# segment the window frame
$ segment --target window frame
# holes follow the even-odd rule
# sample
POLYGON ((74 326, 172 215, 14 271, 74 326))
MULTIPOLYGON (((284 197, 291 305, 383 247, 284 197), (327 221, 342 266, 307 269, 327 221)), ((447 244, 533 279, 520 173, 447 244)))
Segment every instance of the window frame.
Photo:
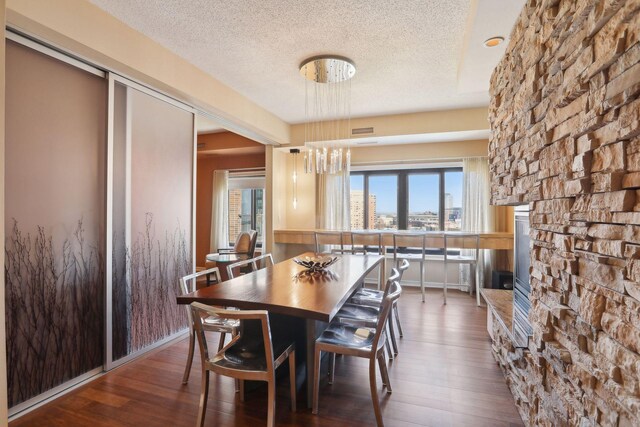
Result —
POLYGON ((369 204, 367 203, 369 195, 369 177, 374 176, 378 176, 393 175, 397 177, 397 200, 398 230, 406 230, 409 222, 409 175, 439 175, 439 206, 438 213, 439 231, 445 232, 445 174, 448 172, 463 172, 463 168, 452 166, 450 167, 424 168, 372 170, 352 171, 350 177, 356 175, 363 176, 364 230, 370 230, 369 217, 369 204))

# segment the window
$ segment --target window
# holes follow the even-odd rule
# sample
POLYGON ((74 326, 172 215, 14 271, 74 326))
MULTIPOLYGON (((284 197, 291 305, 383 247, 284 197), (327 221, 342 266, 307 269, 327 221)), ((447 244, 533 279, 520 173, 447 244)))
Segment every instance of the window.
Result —
POLYGON ((352 172, 351 177, 351 229, 356 229, 448 231, 460 230, 462 217, 462 168, 441 168, 439 169, 415 169, 407 170, 352 172))
POLYGON ((240 176, 240 177, 229 177, 228 204, 229 238, 230 245, 234 243, 239 233, 244 231, 255 230, 258 232, 257 242, 262 244, 263 238, 264 216, 264 176, 240 176))
POLYGON ((436 231, 441 229, 440 224, 440 206, 441 204, 439 191, 440 173, 417 173, 408 175, 408 216, 407 229, 412 230, 419 230, 436 231))
POLYGON ((394 174, 390 175, 372 175, 367 177, 368 185, 368 220, 366 225, 368 229, 389 229, 398 230, 398 176, 394 174))

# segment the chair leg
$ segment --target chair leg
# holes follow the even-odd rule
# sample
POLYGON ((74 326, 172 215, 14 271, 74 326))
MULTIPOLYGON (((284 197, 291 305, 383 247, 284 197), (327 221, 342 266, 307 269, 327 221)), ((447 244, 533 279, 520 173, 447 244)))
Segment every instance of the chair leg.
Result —
POLYGON ((475 287, 477 303, 477 307, 481 305, 480 294, 480 282, 479 271, 478 267, 475 263, 473 266, 474 270, 475 282, 475 287))
POLYGON ((320 361, 321 351, 316 348, 314 358, 314 376, 312 407, 312 413, 317 415, 318 411, 319 388, 320 376, 320 361))
POLYGON ((388 325, 389 339, 390 339, 394 354, 394 357, 398 355, 398 349, 393 322, 393 317, 391 311, 389 314, 388 321, 388 325))
POLYGON ((386 365, 386 360, 382 351, 376 358, 377 360, 380 371, 382 382, 383 389, 387 385, 387 381, 383 371, 383 365, 386 365))
POLYGON ((245 402, 245 395, 244 380, 239 380, 239 390, 240 400, 241 402, 245 402))
MULTIPOLYGON (((391 348, 388 337, 385 341, 385 348, 387 352, 390 361, 394 359, 394 354, 391 348)), ((388 328, 388 325, 387 326, 388 328)))
POLYGON ((391 385, 387 366, 385 362, 384 355, 383 353, 380 353, 379 358, 378 356, 379 366, 381 371, 381 375, 383 379, 384 385, 386 385, 387 389, 387 393, 392 393, 392 389, 391 385))
MULTIPOLYGON (((234 380, 235 384, 235 392, 238 393, 241 391, 241 380, 237 379, 234 380)), ((232 339, 236 337, 237 335, 237 330, 235 329, 233 329, 231 335, 232 339)), ((242 390, 242 394, 241 401, 243 401, 244 397, 244 390, 242 390)))
POLYGON ((377 425, 380 427, 384 425, 383 423, 379 401, 378 396, 376 380, 376 367, 375 356, 371 356, 369 364, 369 373, 370 385, 372 401, 374 408, 374 412, 376 417, 377 425))
POLYGON ((187 362, 183 376, 182 384, 187 384, 189 377, 193 359, 194 353, 195 339, 195 335, 193 329, 190 331, 189 344, 189 348, 187 362))
POLYGON ((275 374, 268 380, 268 408, 267 423, 267 427, 275 427, 275 405, 276 393, 275 374))
POLYGON ((329 360, 329 380, 328 382, 331 386, 334 382, 335 376, 335 372, 336 354, 334 353, 330 353, 329 360))
POLYGON ((445 260, 444 267, 444 303, 446 306, 447 302, 447 294, 448 274, 448 264, 445 260))
POLYGON ((206 410, 207 403, 208 399, 209 379, 209 370, 204 370, 202 374, 201 383, 201 390, 198 419, 197 422, 197 426, 202 427, 204 426, 204 421, 206 410))
POLYGON ((393 311, 396 319, 396 323, 398 328, 399 336, 401 338, 403 338, 403 331, 401 323, 398 309, 397 302, 396 302, 393 307, 393 311))
POLYGON ((294 412, 296 411, 296 394, 297 390, 296 383, 296 368, 295 349, 289 354, 289 369, 290 383, 291 405, 291 411, 294 412))
POLYGON ((218 352, 221 351, 224 346, 225 339, 226 337, 226 333, 221 331, 219 339, 218 352))
POLYGON ((422 297, 422 301, 423 303, 425 302, 425 298, 424 279, 424 261, 421 261, 420 264, 420 282, 422 297))

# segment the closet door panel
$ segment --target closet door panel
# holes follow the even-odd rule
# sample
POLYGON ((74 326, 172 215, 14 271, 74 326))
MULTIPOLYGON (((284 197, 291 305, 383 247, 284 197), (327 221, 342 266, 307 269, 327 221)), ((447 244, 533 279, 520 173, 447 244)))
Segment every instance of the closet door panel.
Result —
POLYGON ((105 79, 11 41, 7 40, 6 61, 5 198, 4 202, 5 230, 7 353, 7 370, 9 407, 14 406, 103 365, 104 348, 104 280, 106 131, 107 83, 105 79))

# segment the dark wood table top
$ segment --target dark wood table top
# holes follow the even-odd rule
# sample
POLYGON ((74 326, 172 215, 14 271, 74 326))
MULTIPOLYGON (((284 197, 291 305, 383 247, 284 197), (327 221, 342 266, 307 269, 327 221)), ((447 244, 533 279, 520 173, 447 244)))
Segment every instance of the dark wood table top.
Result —
MULTIPOLYGON (((273 266, 220 283, 177 298, 178 304, 189 304, 195 301, 212 305, 234 306, 243 309, 263 309, 276 313, 329 322, 366 276, 382 262, 383 257, 378 255, 357 255, 336 255, 340 258, 324 272, 309 274, 291 259, 284 261, 273 266)), ((300 256, 313 256, 313 253, 305 253, 300 256)))

